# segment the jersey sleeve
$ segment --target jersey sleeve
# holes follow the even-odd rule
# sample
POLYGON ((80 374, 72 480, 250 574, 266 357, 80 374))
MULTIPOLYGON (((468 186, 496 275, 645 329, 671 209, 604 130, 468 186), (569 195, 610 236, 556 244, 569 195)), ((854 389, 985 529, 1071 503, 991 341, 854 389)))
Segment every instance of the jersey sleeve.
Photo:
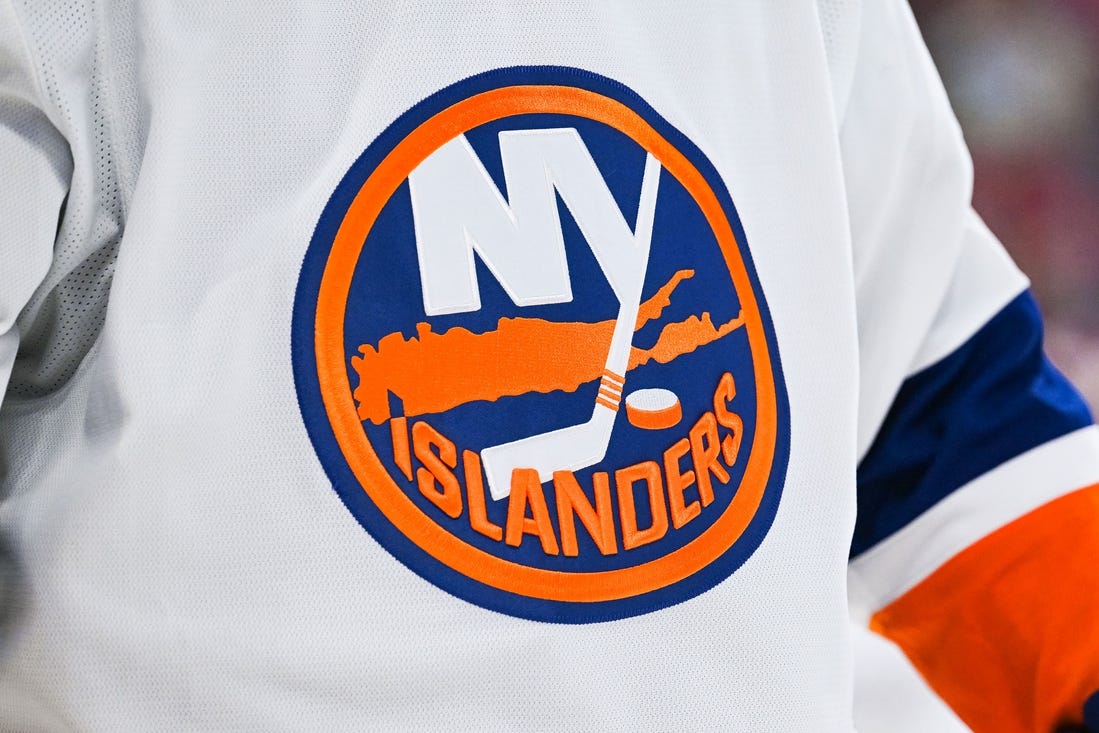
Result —
POLYGON ((66 143, 47 115, 41 90, 15 8, 6 0, 0 0, 0 399, 5 392, 19 343, 16 318, 46 275, 51 262, 59 217, 72 171, 72 164, 66 143))
POLYGON ((899 645, 936 692, 978 733, 1050 732, 1060 725, 1083 723, 1085 703, 1099 688, 1099 432, 1084 401, 1043 354, 1041 318, 1026 282, 971 207, 971 164, 958 125, 908 6, 903 0, 863 2, 857 59, 839 123, 850 218, 860 347, 858 513, 852 544, 849 583, 853 611, 899 645))

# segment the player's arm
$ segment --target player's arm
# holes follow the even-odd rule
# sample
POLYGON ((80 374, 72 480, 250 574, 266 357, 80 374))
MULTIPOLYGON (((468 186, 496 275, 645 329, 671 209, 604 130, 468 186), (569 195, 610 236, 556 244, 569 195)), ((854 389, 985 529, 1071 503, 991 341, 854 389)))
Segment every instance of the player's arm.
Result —
POLYGON ((1099 501, 1099 432, 1080 397, 1043 355, 1041 320, 1024 280, 970 207, 971 165, 954 118, 910 12, 903 0, 864 1, 858 56, 838 115, 851 221, 861 363, 858 516, 853 539, 850 584, 853 605, 875 630, 897 642, 930 684, 975 731, 1051 733, 1061 724, 1083 724, 1085 713, 1099 732, 1099 501))
POLYGON ((46 275, 52 259, 59 214, 68 188, 72 165, 67 145, 46 114, 44 94, 35 74, 30 54, 24 40, 16 10, 8 0, 0 0, 0 400, 6 390, 19 341, 15 323, 17 316, 46 275))

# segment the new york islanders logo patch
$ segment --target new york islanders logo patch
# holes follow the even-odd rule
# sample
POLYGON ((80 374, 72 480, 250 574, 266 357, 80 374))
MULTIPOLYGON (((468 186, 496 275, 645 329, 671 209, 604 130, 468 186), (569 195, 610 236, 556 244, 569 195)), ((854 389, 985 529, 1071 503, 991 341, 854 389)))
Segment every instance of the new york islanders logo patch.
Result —
POLYGON ((732 574, 759 546, 776 514, 789 452, 788 405, 771 321, 732 201, 717 172, 700 150, 627 87, 586 71, 556 67, 501 69, 462 81, 431 96, 398 119, 369 146, 342 180, 321 216, 303 264, 294 307, 293 362, 301 410, 316 452, 344 503, 366 531, 406 566, 443 590, 483 607, 529 619, 574 623, 612 620, 664 608, 702 593, 732 574))

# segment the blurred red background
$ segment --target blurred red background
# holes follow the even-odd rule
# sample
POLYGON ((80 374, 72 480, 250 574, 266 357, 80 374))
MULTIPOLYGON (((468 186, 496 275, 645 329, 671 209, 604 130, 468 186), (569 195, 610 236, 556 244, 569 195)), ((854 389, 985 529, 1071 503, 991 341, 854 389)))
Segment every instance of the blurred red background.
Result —
POLYGON ((914 8, 964 130, 975 164, 975 206, 1029 277, 1046 319, 1048 351, 1056 364, 1081 388, 1094 408, 1099 406, 1099 0, 912 0, 914 8))

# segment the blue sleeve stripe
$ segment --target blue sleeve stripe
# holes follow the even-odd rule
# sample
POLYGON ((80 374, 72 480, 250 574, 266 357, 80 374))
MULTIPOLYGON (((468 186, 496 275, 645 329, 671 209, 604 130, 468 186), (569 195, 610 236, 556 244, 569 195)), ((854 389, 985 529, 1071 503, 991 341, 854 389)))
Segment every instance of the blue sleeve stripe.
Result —
POLYGON ((1026 291, 1011 302, 956 351, 904 382, 872 446, 857 470, 858 512, 850 556, 855 557, 901 529, 958 488, 1024 452, 1093 423, 1088 406, 1061 373, 1049 362, 1042 349, 1042 321, 1033 297, 1026 291))
POLYGON ((1086 725, 1092 730, 1099 731, 1099 691, 1098 691, 1090 697, 1086 703, 1084 709, 1084 716, 1086 725))

